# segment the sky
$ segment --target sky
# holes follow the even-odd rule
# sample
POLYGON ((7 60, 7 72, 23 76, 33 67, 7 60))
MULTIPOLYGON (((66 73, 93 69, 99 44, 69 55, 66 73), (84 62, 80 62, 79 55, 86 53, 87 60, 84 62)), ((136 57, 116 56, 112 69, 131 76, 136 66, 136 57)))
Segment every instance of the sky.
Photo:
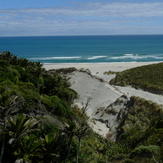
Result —
POLYGON ((72 35, 115 35, 158 34, 163 34, 163 0, 23 0, 0 0, 0 36, 49 36, 72 35))

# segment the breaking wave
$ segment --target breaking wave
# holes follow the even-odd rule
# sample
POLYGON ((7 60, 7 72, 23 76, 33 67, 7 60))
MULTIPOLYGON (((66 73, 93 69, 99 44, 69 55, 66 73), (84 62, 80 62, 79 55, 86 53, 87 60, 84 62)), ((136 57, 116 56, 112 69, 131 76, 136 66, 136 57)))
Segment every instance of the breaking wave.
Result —
POLYGON ((145 59, 148 60, 148 59, 151 60, 149 59, 159 60, 163 59, 163 55, 143 55, 139 54, 141 55, 137 54, 125 54, 121 56, 113 56, 108 58, 108 59, 117 60, 121 60, 130 59, 134 61, 135 60, 140 60, 140 61, 145 59))
POLYGON ((75 57, 44 57, 34 58, 30 58, 30 60, 58 60, 71 59, 79 59, 82 57, 78 56, 73 56, 75 57))
POLYGON ((107 58, 109 56, 93 56, 86 59, 91 60, 103 58, 107 58))
POLYGON ((45 63, 79 63, 90 63, 107 62, 140 62, 157 61, 163 61, 163 54, 154 55, 140 54, 114 54, 110 55, 102 55, 97 56, 91 55, 93 56, 88 55, 78 56, 65 56, 57 57, 59 56, 51 57, 42 57, 30 58, 30 60, 35 61, 39 61, 45 63))

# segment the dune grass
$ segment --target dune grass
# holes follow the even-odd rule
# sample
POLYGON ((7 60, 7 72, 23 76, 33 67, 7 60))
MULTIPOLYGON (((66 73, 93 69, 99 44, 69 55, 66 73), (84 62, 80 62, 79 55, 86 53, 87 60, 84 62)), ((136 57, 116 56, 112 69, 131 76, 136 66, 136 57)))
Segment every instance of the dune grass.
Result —
POLYGON ((113 78, 110 82, 110 84, 124 86, 130 85, 131 86, 138 89, 142 89, 147 91, 156 93, 161 94, 163 93, 163 63, 158 63, 156 64, 148 65, 134 68, 126 70, 122 72, 117 73, 115 78, 113 78))

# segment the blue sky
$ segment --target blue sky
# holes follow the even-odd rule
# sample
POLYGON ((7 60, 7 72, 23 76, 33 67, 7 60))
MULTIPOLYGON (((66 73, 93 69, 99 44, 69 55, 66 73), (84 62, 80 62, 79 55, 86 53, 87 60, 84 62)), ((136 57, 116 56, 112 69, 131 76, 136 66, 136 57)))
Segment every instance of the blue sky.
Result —
POLYGON ((18 0, 5 0, 0 2, 0 36, 44 36, 67 35, 103 35, 138 34, 163 34, 163 0, 45 0, 24 0, 26 1, 18 0))

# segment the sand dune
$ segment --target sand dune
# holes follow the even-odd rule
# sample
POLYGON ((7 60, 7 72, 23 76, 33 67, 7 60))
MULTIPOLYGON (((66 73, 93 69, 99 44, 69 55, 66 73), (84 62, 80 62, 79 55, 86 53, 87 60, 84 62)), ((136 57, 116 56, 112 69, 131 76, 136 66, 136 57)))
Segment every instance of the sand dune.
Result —
POLYGON ((131 96, 138 96, 147 100, 150 100, 159 104, 163 104, 162 100, 163 96, 157 95, 139 90, 135 90, 134 88, 128 87, 119 87, 121 86, 116 87, 109 85, 108 81, 116 75, 104 75, 104 71, 121 71, 135 67, 145 65, 153 63, 141 62, 143 63, 109 63, 99 64, 101 63, 95 64, 62 64, 46 65, 44 66, 47 70, 52 69, 75 67, 77 70, 68 74, 69 82, 71 83, 71 87, 79 94, 79 98, 75 102, 80 108, 84 107, 88 102, 87 110, 86 114, 90 117, 89 124, 95 131, 105 137, 109 132, 112 136, 113 134, 112 139, 115 140, 116 132, 116 128, 120 122, 117 119, 123 111, 123 115, 126 111, 125 108, 125 100, 131 96), (118 99, 124 101, 124 105, 119 104, 114 102, 118 99), (90 70, 91 74, 84 71, 80 71, 81 68, 88 69, 90 70), (114 104, 114 113, 110 114, 111 109, 114 104), (102 78, 103 80, 98 79, 102 78), (122 98, 123 96, 124 94, 124 98, 122 98))

